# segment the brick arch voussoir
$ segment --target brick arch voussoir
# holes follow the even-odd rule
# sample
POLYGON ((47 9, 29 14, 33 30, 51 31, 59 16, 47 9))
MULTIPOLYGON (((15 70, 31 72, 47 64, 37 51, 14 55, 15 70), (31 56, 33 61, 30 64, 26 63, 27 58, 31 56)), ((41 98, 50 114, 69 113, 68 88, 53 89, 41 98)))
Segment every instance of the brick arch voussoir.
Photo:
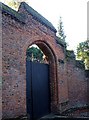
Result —
POLYGON ((27 48, 33 44, 34 44, 38 45, 41 49, 41 51, 42 49, 44 53, 49 55, 50 55, 49 58, 50 56, 52 60, 56 60, 56 55, 54 51, 51 47, 50 43, 47 42, 47 41, 37 38, 38 39, 34 38, 35 39, 31 38, 24 44, 23 48, 24 54, 25 57, 26 55, 27 48), (44 49, 43 50, 43 48, 44 48, 44 49), (45 52, 46 50, 46 53, 45 52))

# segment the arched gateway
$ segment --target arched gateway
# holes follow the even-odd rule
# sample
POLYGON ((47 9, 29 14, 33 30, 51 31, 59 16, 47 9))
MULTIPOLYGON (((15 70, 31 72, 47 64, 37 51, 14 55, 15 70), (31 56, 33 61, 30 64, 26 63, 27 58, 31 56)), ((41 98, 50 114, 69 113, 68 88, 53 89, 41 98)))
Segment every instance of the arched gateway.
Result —
POLYGON ((53 51, 48 44, 44 41, 36 40, 38 41, 34 41, 33 44, 35 43, 44 53, 47 57, 48 59, 48 63, 50 64, 38 63, 27 61, 26 62, 27 69, 26 70, 26 77, 27 75, 26 79, 27 83, 26 89, 27 95, 26 93, 27 97, 27 113, 31 115, 29 116, 33 119, 36 119, 48 114, 51 113, 52 109, 54 109, 54 106, 56 110, 58 108, 56 108, 57 106, 57 102, 56 102, 58 98, 57 93, 57 88, 58 90, 56 83, 55 85, 57 78, 57 70, 55 69, 56 63, 56 57, 53 51), (53 89, 54 88, 56 89, 53 89))
POLYGON ((86 99, 87 94, 87 90, 86 85, 87 87, 87 81, 84 73, 84 69, 81 69, 78 64, 74 58, 74 56, 73 51, 66 51, 66 55, 65 52, 65 45, 57 38, 56 34, 56 30, 51 23, 36 11, 28 5, 26 3, 22 2, 20 6, 18 11, 16 11, 1 3, 0 4, 0 12, 2 12, 2 43, 0 43, 1 46, 2 44, 2 50, 1 47, 2 53, 2 61, 0 60, 0 66, 2 62, 2 73, 3 78, 2 91, 2 118, 13 118, 29 114, 31 118, 39 118, 47 114, 52 113, 62 113, 67 110, 72 108, 72 106, 75 111, 76 106, 79 107, 86 105, 87 101, 87 97, 86 99), (34 63, 27 61, 26 60, 26 54, 27 48, 35 43, 44 53, 47 56, 49 64, 34 63))

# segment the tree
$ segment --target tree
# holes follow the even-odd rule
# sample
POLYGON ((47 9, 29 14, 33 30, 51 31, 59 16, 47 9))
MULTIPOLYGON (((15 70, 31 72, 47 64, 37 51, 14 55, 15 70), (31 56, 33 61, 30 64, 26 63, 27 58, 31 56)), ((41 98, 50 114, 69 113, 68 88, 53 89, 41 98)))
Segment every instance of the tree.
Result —
POLYGON ((5 0, 4 3, 8 5, 10 7, 16 10, 18 10, 19 6, 21 2, 27 2, 27 0, 5 0))
POLYGON ((35 47, 31 46, 33 47, 31 47, 27 49, 27 54, 26 52, 27 56, 27 59, 31 61, 42 62, 43 60, 43 56, 44 54, 43 53, 39 48, 35 47))
POLYGON ((77 48, 77 58, 84 61, 85 65, 85 68, 88 69, 89 69, 89 40, 86 40, 86 41, 79 43, 78 47, 77 48))
POLYGON ((66 35, 64 33, 63 24, 61 16, 60 19, 58 27, 58 36, 61 41, 65 42, 66 35))
POLYGON ((58 28, 58 33, 57 37, 58 35, 57 43, 60 44, 60 43, 66 48, 68 44, 67 44, 65 40, 66 36, 64 32, 62 19, 61 16, 59 21, 58 28))

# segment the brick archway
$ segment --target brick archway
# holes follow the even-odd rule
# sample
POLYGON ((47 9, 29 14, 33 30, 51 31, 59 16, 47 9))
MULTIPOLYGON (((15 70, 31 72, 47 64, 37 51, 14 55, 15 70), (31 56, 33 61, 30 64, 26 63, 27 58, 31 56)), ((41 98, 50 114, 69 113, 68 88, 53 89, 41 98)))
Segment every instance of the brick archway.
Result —
POLYGON ((55 112, 59 109, 57 109, 58 101, 58 94, 57 79, 57 69, 56 65, 57 61, 56 63, 56 57, 52 49, 48 43, 44 41, 40 40, 36 40, 38 41, 35 41, 29 44, 30 47, 32 44, 36 44, 44 53, 48 58, 49 64, 49 73, 50 77, 49 75, 50 83, 50 98, 51 102, 50 105, 51 109, 50 107, 51 111, 51 112, 55 112))
POLYGON ((18 11, 16 11, 10 8, 2 3, 0 3, 0 10, 2 14, 2 46, 3 44, 2 51, 2 57, 1 61, 2 73, 3 80, 2 89, 2 118, 14 118, 21 116, 26 115, 26 51, 29 45, 35 44, 40 47, 43 52, 47 55, 49 59, 50 71, 50 81, 51 101, 51 112, 59 112, 61 113, 66 110, 72 108, 79 108, 79 106, 86 106, 86 104, 88 108, 87 93, 87 84, 88 76, 85 75, 85 71, 84 66, 81 62, 82 61, 77 61, 75 60, 75 56, 73 51, 66 50, 65 45, 62 41, 57 38, 56 33, 57 32, 53 25, 49 21, 36 11, 23 1, 20 6, 18 11))

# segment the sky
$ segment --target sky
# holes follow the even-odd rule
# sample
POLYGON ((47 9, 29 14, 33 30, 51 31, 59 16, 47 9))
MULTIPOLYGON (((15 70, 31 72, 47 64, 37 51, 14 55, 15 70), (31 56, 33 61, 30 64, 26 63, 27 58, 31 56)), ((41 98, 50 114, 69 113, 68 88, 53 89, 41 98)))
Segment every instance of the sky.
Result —
MULTIPOLYGON (((76 48, 78 44, 79 43, 85 41, 87 38, 87 1, 89 0, 27 0, 27 2, 29 5, 43 16, 52 23, 55 28, 58 29, 58 25, 60 16, 62 17, 63 27, 64 25, 64 30, 66 37, 66 41, 68 44, 68 49, 72 50, 76 50, 76 48)), ((6 0, 2 0, 0 1, 4 1, 6 0)))

